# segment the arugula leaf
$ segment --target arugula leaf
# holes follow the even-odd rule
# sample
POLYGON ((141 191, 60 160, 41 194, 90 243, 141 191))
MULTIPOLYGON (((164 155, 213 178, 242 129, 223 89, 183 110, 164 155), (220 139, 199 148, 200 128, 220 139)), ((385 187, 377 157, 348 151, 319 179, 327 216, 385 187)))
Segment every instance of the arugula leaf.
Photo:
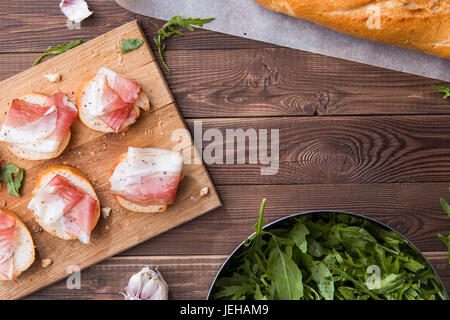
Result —
POLYGON ((308 244, 306 240, 306 236, 310 234, 309 230, 307 228, 303 223, 299 222, 294 226, 294 228, 290 230, 289 235, 289 237, 293 240, 296 245, 302 252, 302 253, 306 253, 307 251, 307 246, 308 244))
POLYGON ((78 45, 82 43, 82 42, 81 38, 80 40, 72 41, 68 43, 64 43, 60 45, 57 45, 54 47, 49 46, 45 52, 34 62, 32 66, 34 66, 39 63, 41 59, 50 54, 54 55, 63 53, 78 45))
POLYGON ((448 99, 446 98, 450 97, 450 88, 442 86, 434 85, 432 86, 439 92, 444 93, 443 99, 448 99))
POLYGON ((203 27, 203 25, 212 21, 216 18, 208 18, 204 19, 198 18, 183 18, 180 16, 174 16, 165 24, 164 24, 162 28, 158 30, 158 37, 153 39, 156 45, 157 45, 160 58, 163 65, 167 71, 171 72, 164 59, 163 55, 166 45, 161 42, 174 35, 184 35, 184 33, 175 27, 180 27, 186 29, 190 31, 194 31, 193 26, 203 27))
POLYGON ((287 247, 285 252, 282 251, 279 246, 275 246, 270 252, 268 262, 268 273, 269 279, 274 280, 278 299, 287 300, 297 300, 303 297, 303 291, 302 274, 297 265, 292 259, 292 247, 287 247))
POLYGON ((447 246, 448 250, 448 262, 450 266, 450 235, 446 236, 443 235, 439 233, 438 235, 437 235, 440 240, 447 246))
POLYGON ((333 300, 334 296, 334 282, 333 277, 330 271, 326 265, 320 261, 312 261, 311 270, 312 278, 316 283, 319 289, 320 294, 327 300, 333 300))
POLYGON ((143 41, 142 40, 137 38, 132 38, 134 39, 122 39, 121 42, 121 53, 124 54, 125 54, 138 48, 143 44, 143 41))
POLYGON ((440 202, 443 209, 450 219, 450 206, 446 201, 445 199, 441 198, 440 197, 440 202))
POLYGON ((9 194, 18 197, 20 196, 19 192, 24 175, 24 170, 11 163, 7 163, 2 169, 1 174, 1 180, 5 181, 7 188, 9 194))

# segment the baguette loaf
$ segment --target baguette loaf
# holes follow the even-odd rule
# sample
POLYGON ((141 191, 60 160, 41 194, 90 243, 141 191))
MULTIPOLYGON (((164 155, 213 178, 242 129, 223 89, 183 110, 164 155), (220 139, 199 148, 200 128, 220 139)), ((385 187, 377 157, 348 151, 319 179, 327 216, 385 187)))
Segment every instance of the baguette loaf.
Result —
POLYGON ((338 31, 362 38, 422 51, 449 59, 450 55, 450 0, 253 0, 269 9, 287 14, 291 16, 308 20, 338 31))

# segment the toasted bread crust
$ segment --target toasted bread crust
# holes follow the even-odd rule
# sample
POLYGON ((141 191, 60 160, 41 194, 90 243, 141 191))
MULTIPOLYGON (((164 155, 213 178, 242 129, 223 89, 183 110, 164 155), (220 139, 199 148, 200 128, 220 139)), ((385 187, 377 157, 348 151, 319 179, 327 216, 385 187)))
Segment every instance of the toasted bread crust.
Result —
MULTIPOLYGON (((4 208, 0 208, 0 211, 4 213, 9 215, 15 219, 17 224, 24 230, 25 230, 33 246, 32 254, 29 261, 26 266, 24 266, 23 270, 15 270, 15 272, 13 276, 14 278, 19 276, 21 273, 25 271, 34 263, 35 259, 35 255, 34 244, 33 239, 29 230, 19 217, 12 212, 4 208)), ((0 281, 6 281, 11 280, 6 277, 0 274, 0 281)))
MULTIPOLYGON (((90 192, 88 192, 91 196, 94 195, 96 196, 92 198, 96 201, 96 209, 94 214, 92 227, 90 231, 93 231, 97 224, 101 213, 100 203, 95 191, 87 177, 77 169, 71 166, 58 164, 49 167, 41 172, 37 178, 35 183, 35 187, 32 192, 33 198, 35 195, 44 185, 43 181, 47 175, 52 174, 56 171, 65 171, 78 178, 86 183, 90 186, 90 192)), ((53 235, 65 240, 71 240, 78 238, 68 234, 66 234, 63 236, 59 235, 52 230, 51 230, 41 221, 37 215, 33 211, 33 216, 36 222, 47 232, 53 235)))
POLYGON ((344 32, 351 35, 376 41, 418 50, 450 59, 450 45, 449 41, 450 31, 450 3, 446 1, 422 0, 409 1, 403 0, 382 1, 378 0, 336 0, 332 1, 314 0, 253 0, 256 2, 272 10, 290 15, 294 17, 306 19, 338 31, 344 32), (375 24, 378 19, 379 25, 375 24))
MULTIPOLYGON (((83 99, 85 92, 85 88, 89 85, 91 81, 95 79, 96 75, 83 79, 78 88, 76 95, 76 105, 78 109, 79 118, 84 125, 91 130, 109 133, 114 131, 108 127, 109 128, 103 128, 100 126, 96 126, 88 121, 84 116, 83 107, 83 99)), ((141 89, 136 100, 134 105, 143 110, 148 111, 150 108, 150 104, 148 96, 145 92, 141 89)), ((127 130, 130 126, 122 128, 119 132, 123 132, 127 130)), ((134 81, 134 80, 129 77, 125 75, 121 74, 122 76, 134 81)), ((140 116, 139 112, 137 117, 140 116)))

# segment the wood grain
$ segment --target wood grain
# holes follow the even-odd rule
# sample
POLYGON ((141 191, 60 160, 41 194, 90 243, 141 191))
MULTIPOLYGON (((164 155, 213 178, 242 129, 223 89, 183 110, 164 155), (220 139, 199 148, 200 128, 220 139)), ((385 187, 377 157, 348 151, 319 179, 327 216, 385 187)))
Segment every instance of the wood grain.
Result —
MULTIPOLYGON (((266 48, 262 49, 206 50, 167 50, 165 57, 173 71, 165 75, 185 118, 232 117, 236 116, 245 117, 263 116, 326 115, 421 114, 450 114, 448 103, 432 86, 437 81, 364 65, 283 48, 266 48)), ((9 54, 0 55, 0 79, 5 79, 29 67, 36 58, 38 54, 25 53, 16 55, 12 64, 9 54)))
POLYGON ((263 197, 267 198, 265 220, 272 222, 285 216, 301 212, 320 210, 340 210, 354 212, 373 218, 390 226, 407 237, 422 251, 443 251, 447 249, 437 238, 437 233, 449 234, 450 221, 441 208, 439 201, 440 196, 450 200, 449 183, 364 184, 324 185, 234 185, 217 187, 224 206, 197 219, 192 223, 181 226, 129 250, 122 254, 134 256, 147 254, 164 255, 169 252, 175 255, 191 254, 195 255, 206 254, 229 254, 242 241, 254 231, 252 225, 256 222, 260 202, 263 197))
MULTIPOLYGON (((120 208, 109 192, 108 178, 118 156, 127 150, 128 146, 141 147, 155 147, 173 150, 179 142, 170 137, 174 130, 184 130, 188 137, 188 144, 192 142, 186 129, 185 124, 151 52, 146 44, 119 60, 116 52, 121 38, 140 38, 145 40, 136 22, 131 22, 96 39, 82 45, 0 83, 0 112, 2 116, 6 114, 10 100, 23 93, 32 91, 50 94, 58 90, 68 92, 70 97, 81 81, 96 72, 99 67, 106 66, 131 77, 141 84, 141 88, 148 94, 152 107, 150 111, 142 115, 137 122, 124 134, 107 134, 91 131, 82 125, 78 119, 72 127, 73 134, 70 146, 59 158, 48 161, 26 161, 18 159, 11 155, 4 144, 0 146, 0 156, 5 161, 15 163, 26 170, 26 180, 21 191, 23 195, 19 198, 8 198, 7 208, 18 214, 31 230, 37 250, 38 258, 32 267, 19 277, 18 282, 4 282, 0 284, 0 298, 7 299, 19 298, 48 285, 66 276, 66 270, 73 265, 83 269, 183 223, 191 220, 219 206, 220 201, 204 166, 200 164, 187 164, 184 168, 184 178, 177 193, 176 203, 165 212, 156 214, 140 214, 132 213, 120 208), (103 207, 111 207, 115 213, 106 221, 102 219, 93 232, 90 245, 84 245, 77 241, 64 241, 33 228, 32 214, 27 209, 35 179, 44 168, 57 163, 70 164, 80 169, 92 181, 103 207), (41 77, 45 74, 54 72, 61 73, 62 82, 51 85, 41 77), (208 187, 210 192, 205 198, 197 196, 202 187, 208 187), (40 266, 41 259, 50 259, 54 262, 45 269, 40 266)), ((2 198, 7 198, 7 192, 4 188, 1 193, 2 198)))
MULTIPOLYGON (((262 164, 226 164, 226 149, 224 149, 224 164, 211 164, 207 167, 212 172, 215 183, 220 185, 233 184, 315 184, 374 183, 450 182, 450 116, 424 116, 319 117, 291 117, 243 118, 201 119, 204 132, 211 128, 219 129, 225 139, 227 129, 256 129, 279 129, 279 153, 280 161, 278 174, 272 175, 261 175, 260 171, 262 164)), ((195 119, 191 119, 187 122, 192 132, 195 119)), ((229 152, 236 154, 237 146, 229 152)), ((203 147, 212 143, 205 141, 203 147)), ((248 150, 248 141, 245 146, 248 150)))
MULTIPOLYGON (((33 0, 21 0, 13 2, 3 1, 0 5, 0 28, 3 32, 0 44, 0 53, 15 52, 44 52, 50 44, 56 44, 62 41, 69 41, 79 38, 87 41, 135 19, 143 26, 143 30, 148 39, 152 39, 165 22, 161 20, 151 18, 135 14, 124 9, 113 1, 95 0, 89 0, 89 7, 95 12, 91 17, 82 22, 82 29, 69 30, 66 26, 66 18, 61 12, 57 4, 52 1, 43 1, 37 6, 33 0)), ((195 32, 189 33, 189 37, 173 37, 170 41, 171 46, 181 49, 208 49, 212 48, 220 49, 274 47, 274 45, 205 30, 199 29, 195 32)))
MULTIPOLYGON (((446 197, 450 178, 448 165, 449 103, 430 87, 434 80, 300 51, 282 48, 269 44, 199 29, 184 36, 170 38, 165 55, 173 73, 163 71, 175 97, 192 130, 193 120, 204 120, 204 128, 280 128, 282 156, 280 174, 261 178, 259 166, 245 165, 208 166, 225 205, 209 214, 162 234, 102 263, 82 272, 82 290, 66 290, 64 280, 29 297, 33 299, 121 299, 117 292, 123 289, 127 278, 145 264, 159 265, 171 287, 171 299, 204 299, 214 275, 226 257, 252 230, 260 200, 264 195, 269 198, 266 218, 271 221, 299 211, 319 209, 341 209, 368 215, 390 225, 410 238, 430 259, 450 290, 450 269, 446 262, 445 248, 434 235, 438 232, 448 233, 449 224, 439 205, 438 197, 446 197)), ((88 0, 94 15, 82 23, 81 30, 68 30, 56 1, 0 1, 0 81, 29 68, 34 60, 51 45, 80 38, 90 40, 133 19, 138 19, 153 51, 155 47, 151 40, 163 21, 129 13, 112 1, 88 0)), ((82 146, 78 145, 63 155, 65 161, 76 164, 70 156, 81 150, 75 161, 85 161, 82 146)), ((103 137, 107 149, 102 156, 123 136, 103 137)), ((101 183, 95 182, 96 188, 107 190, 101 183)), ((102 220, 101 227, 111 222, 102 220)), ((8 195, 7 202, 16 201, 8 195)))
POLYGON ((214 255, 210 256, 160 256, 138 257, 114 257, 81 272, 81 289, 67 289, 66 280, 61 281, 57 283, 50 288, 44 289, 28 298, 33 299, 124 299, 118 292, 123 292, 129 278, 133 274, 141 270, 143 266, 157 267, 169 285, 169 299, 205 299, 207 293, 215 276, 223 262, 226 260, 226 256, 220 255, 214 255))
MULTIPOLYGON (((228 256, 160 256, 138 257, 115 257, 107 260, 86 270, 81 273, 81 289, 67 289, 66 281, 61 281, 50 288, 44 289, 28 298, 30 299, 124 299, 120 294, 126 286, 128 278, 146 265, 155 266, 161 271, 169 286, 169 299, 197 300, 205 299, 216 274, 228 256)), ((434 252, 424 253, 428 259, 439 272, 442 280, 447 289, 450 290, 450 270, 447 266, 447 260, 444 253, 434 252)))

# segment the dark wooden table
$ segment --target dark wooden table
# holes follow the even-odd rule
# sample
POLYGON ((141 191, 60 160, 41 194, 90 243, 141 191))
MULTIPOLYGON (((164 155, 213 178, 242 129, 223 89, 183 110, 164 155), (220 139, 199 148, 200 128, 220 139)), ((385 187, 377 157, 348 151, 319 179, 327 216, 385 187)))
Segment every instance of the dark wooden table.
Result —
MULTIPOLYGON (((271 221, 297 212, 319 209, 345 210, 363 214, 384 222, 405 235, 419 247, 431 261, 450 291, 450 267, 447 262, 446 248, 436 237, 437 233, 449 234, 450 221, 442 211, 439 202, 440 197, 450 197, 450 100, 444 100, 431 86, 439 81, 226 35, 202 30, 169 40, 166 58, 173 71, 165 76, 187 122, 192 129, 195 120, 203 120, 203 130, 214 127, 219 129, 280 128, 280 167, 278 175, 260 176, 260 165, 213 165, 207 166, 225 206, 82 272, 80 290, 68 290, 65 280, 34 294, 30 299, 122 299, 117 293, 125 287, 129 276, 145 265, 158 266, 169 283, 172 299, 204 299, 218 269, 235 247, 251 233, 261 198, 268 197, 266 220, 271 221)), ((83 23, 81 30, 69 30, 55 0, 30 1, 20 0, 12 1, 0 0, 0 80, 5 79, 30 67, 34 60, 49 46, 76 39, 88 40, 134 19, 138 19, 155 51, 152 38, 163 21, 136 15, 123 9, 112 1, 92 0, 88 1, 95 14, 83 23)))

